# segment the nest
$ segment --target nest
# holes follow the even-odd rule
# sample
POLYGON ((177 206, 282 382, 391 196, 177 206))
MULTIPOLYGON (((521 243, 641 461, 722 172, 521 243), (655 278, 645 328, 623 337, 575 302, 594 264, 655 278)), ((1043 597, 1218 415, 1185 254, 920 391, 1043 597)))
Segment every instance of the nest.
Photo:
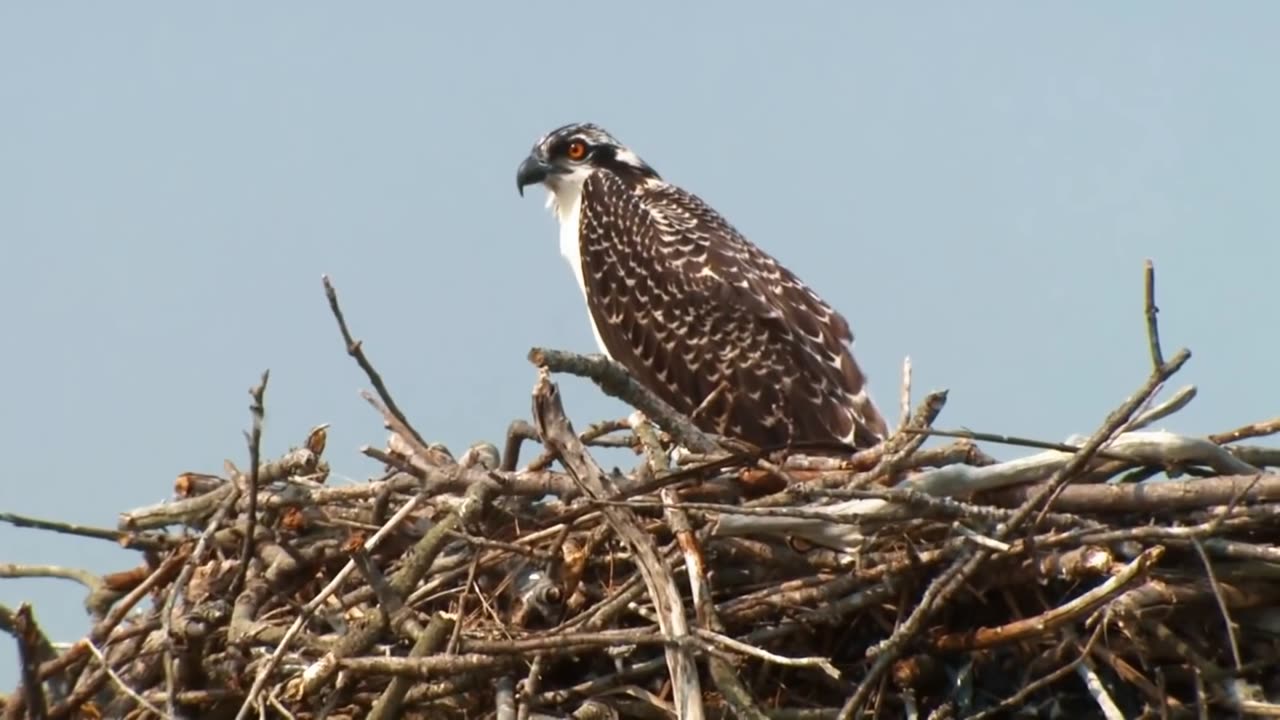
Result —
POLYGON ((536 350, 531 419, 512 423, 502 447, 480 443, 458 456, 423 440, 394 402, 346 324, 328 280, 325 287, 349 354, 365 369, 377 393, 366 395, 392 433, 386 448, 363 448, 381 472, 363 484, 329 485, 323 425, 281 458, 258 458, 267 376, 254 388, 248 469, 179 476, 172 501, 123 513, 118 529, 95 529, 6 515, 10 522, 114 540, 141 553, 138 567, 104 576, 64 571, 89 587, 90 632, 70 646, 57 647, 42 634, 30 606, 0 610, 0 624, 18 639, 23 683, 5 699, 5 717, 362 718, 506 718, 1195 717, 1280 713, 1280 473, 1280 450, 1246 442, 1280 430, 1278 419, 1207 437, 1186 437, 1149 428, 1190 403, 1194 388, 1154 399, 1189 353, 1163 358, 1148 296, 1151 375, 1091 436, 1059 444, 936 430, 946 394, 928 394, 886 443, 857 453, 818 448, 757 449, 705 434, 602 357, 536 350), (574 431, 551 374, 581 374, 637 410, 628 417, 574 431), (978 449, 978 440, 1032 446, 1025 457, 999 463, 978 449), (600 467, 601 446, 632 450, 636 467, 626 472, 600 467))

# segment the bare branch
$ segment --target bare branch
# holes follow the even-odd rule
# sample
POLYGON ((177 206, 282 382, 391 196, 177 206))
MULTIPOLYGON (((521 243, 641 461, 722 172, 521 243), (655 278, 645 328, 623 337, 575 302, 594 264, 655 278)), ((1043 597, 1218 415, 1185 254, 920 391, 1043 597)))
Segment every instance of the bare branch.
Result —
POLYGON ((545 348, 532 348, 529 354, 530 362, 553 373, 567 373, 591 379, 607 394, 621 400, 638 409, 670 434, 682 445, 692 451, 708 453, 720 450, 719 445, 694 425, 690 419, 680 413, 634 380, 622 366, 600 355, 578 355, 545 348))
POLYGON ((264 416, 264 396, 269 376, 269 370, 263 372, 260 383, 250 390, 252 401, 250 408, 252 416, 252 429, 247 438, 249 450, 249 470, 246 480, 246 490, 248 505, 246 512, 247 523, 241 555, 246 561, 241 563, 232 587, 232 594, 238 595, 244 585, 250 563, 246 559, 253 557, 253 545, 257 519, 257 505, 259 481, 260 446, 264 416))

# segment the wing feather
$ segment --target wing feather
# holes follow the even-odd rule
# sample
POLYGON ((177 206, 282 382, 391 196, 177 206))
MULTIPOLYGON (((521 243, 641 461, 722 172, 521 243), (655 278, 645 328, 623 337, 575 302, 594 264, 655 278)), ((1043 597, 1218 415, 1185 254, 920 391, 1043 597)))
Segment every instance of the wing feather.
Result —
POLYGON ((853 336, 845 319, 778 262, 750 242, 697 196, 658 180, 632 182, 608 172, 597 172, 585 181, 579 238, 589 310, 608 351, 641 381, 682 412, 690 413, 723 384, 727 389, 695 419, 703 428, 766 446, 800 440, 851 442, 859 446, 874 444, 887 434, 885 422, 865 392, 865 379, 848 348, 853 336))

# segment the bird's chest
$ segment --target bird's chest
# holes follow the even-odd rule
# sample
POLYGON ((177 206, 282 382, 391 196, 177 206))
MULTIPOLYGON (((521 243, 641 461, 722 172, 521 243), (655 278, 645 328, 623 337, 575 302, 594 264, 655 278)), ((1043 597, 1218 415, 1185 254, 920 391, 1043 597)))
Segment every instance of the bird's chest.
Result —
POLYGON ((581 193, 575 193, 562 204, 558 210, 559 228, 559 248, 561 254, 571 267, 578 285, 585 299, 586 293, 580 238, 581 212, 581 193))
POLYGON ((608 357, 612 357, 603 340, 597 320, 591 310, 586 286, 580 236, 582 201, 581 191, 577 191, 557 198, 556 216, 559 221, 559 248, 561 254, 569 265, 573 273, 588 310, 588 318, 594 338, 600 351, 608 357))

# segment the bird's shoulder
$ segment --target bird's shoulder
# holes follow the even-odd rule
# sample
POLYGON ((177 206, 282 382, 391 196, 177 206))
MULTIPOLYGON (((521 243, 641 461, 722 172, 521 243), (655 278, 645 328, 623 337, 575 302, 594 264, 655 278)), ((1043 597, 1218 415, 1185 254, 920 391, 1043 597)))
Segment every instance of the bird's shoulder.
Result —
POLYGON ((733 304, 762 318, 793 323, 802 315, 818 319, 842 342, 852 341, 852 333, 846 320, 797 276, 772 256, 753 243, 717 210, 695 193, 665 181, 652 179, 625 188, 634 199, 636 211, 642 213, 648 225, 652 236, 647 246, 661 268, 665 268, 673 280, 710 299, 733 304))

